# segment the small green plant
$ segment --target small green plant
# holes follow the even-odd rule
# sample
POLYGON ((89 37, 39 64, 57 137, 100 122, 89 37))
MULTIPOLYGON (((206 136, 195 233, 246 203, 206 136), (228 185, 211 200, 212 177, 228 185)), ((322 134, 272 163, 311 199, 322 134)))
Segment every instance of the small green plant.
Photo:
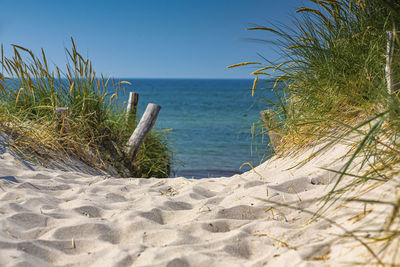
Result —
POLYGON ((89 59, 84 59, 78 52, 72 39, 72 50, 66 49, 68 60, 64 73, 57 65, 51 71, 43 49, 40 59, 29 50, 20 46, 13 45, 13 55, 10 59, 4 55, 2 46, 1 53, 0 94, 0 119, 3 130, 11 135, 14 140, 13 146, 19 150, 35 156, 45 163, 47 159, 57 160, 66 156, 75 156, 94 168, 110 170, 111 165, 123 176, 148 177, 152 176, 163 177, 169 177, 170 159, 171 155, 167 145, 165 137, 159 134, 151 133, 141 147, 137 158, 129 160, 124 157, 123 150, 125 144, 137 124, 128 121, 125 109, 118 104, 118 97, 121 93, 123 84, 127 82, 97 76, 89 59), (61 117, 54 111, 60 107, 69 107, 69 114, 61 117))

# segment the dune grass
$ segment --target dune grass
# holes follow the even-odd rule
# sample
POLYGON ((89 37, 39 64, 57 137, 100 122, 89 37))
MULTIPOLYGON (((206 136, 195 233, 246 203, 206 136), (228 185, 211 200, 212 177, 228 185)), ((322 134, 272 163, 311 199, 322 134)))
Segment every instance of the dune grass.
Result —
POLYGON ((78 53, 72 38, 72 49, 66 49, 68 60, 63 72, 57 65, 50 69, 44 50, 39 58, 29 50, 13 44, 13 55, 8 59, 4 54, 2 45, 1 52, 0 97, 0 120, 2 130, 12 136, 14 141, 11 145, 26 156, 31 155, 33 159, 39 159, 44 164, 50 160, 59 161, 66 157, 77 157, 91 167, 108 171, 115 170, 122 176, 145 177, 169 177, 171 155, 164 136, 159 133, 152 132, 141 147, 135 159, 129 159, 124 156, 123 149, 126 142, 137 124, 127 120, 126 108, 118 103, 118 98, 123 93, 123 84, 127 82, 97 76, 90 60, 83 57, 78 53), (55 112, 58 107, 69 107, 69 114, 60 118, 55 112))
MULTIPOLYGON (((400 28, 400 2, 396 0, 309 0, 309 5, 298 8, 292 28, 284 25, 256 26, 248 29, 268 32, 275 34, 275 39, 261 40, 271 45, 277 46, 281 52, 281 59, 277 62, 272 62, 265 58, 260 62, 247 62, 231 66, 235 67, 245 65, 254 67, 255 84, 254 88, 256 95, 258 90, 276 90, 279 85, 287 96, 274 106, 276 117, 279 121, 278 129, 272 129, 282 135, 282 142, 276 150, 278 154, 295 153, 303 148, 320 143, 326 143, 314 156, 338 142, 344 142, 349 144, 348 162, 337 172, 338 178, 332 189, 326 196, 316 217, 320 216, 337 201, 358 201, 386 205, 393 211, 389 214, 384 214, 387 223, 378 229, 374 229, 367 233, 356 233, 362 242, 380 244, 380 251, 375 251, 369 247, 375 263, 396 266, 400 264, 400 192, 398 188, 394 201, 386 202, 377 199, 366 200, 361 197, 348 199, 347 194, 359 186, 369 183, 384 183, 400 175, 400 91, 388 92, 385 71, 387 53, 388 31, 394 32, 393 46, 400 46, 400 36, 396 33, 400 28), (260 86, 260 79, 276 79, 274 86, 268 88, 260 86), (353 172, 352 166, 356 160, 362 172, 353 172), (392 262, 382 261, 390 251, 392 262), (346 176, 352 178, 349 182, 344 182, 346 176)), ((393 72, 396 77, 400 77, 400 49, 391 51, 393 72)))

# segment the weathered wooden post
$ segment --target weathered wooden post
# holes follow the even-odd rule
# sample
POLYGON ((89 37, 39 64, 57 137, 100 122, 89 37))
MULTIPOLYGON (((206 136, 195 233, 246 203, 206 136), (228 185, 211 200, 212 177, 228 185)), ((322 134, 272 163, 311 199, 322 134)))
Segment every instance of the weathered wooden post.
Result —
POLYGON ((151 103, 149 103, 139 123, 135 129, 133 133, 129 139, 125 147, 125 152, 126 156, 130 159, 134 158, 141 144, 144 140, 154 125, 161 107, 161 106, 151 103))
POLYGON ((130 92, 129 95, 129 97, 127 105, 127 112, 128 120, 131 120, 132 118, 136 119, 137 109, 139 98, 139 94, 138 94, 134 92, 130 92))
POLYGON ((139 98, 139 94, 138 94, 134 92, 130 92, 129 94, 129 98, 127 104, 127 117, 126 117, 128 125, 129 128, 133 128, 135 126, 136 122, 137 109, 139 98))
POLYGON ((64 134, 66 134, 69 130, 69 126, 67 118, 70 114, 70 111, 68 107, 59 107, 54 109, 54 111, 56 115, 56 130, 61 133, 64 134))
POLYGON ((267 130, 271 145, 274 150, 279 146, 281 139, 281 135, 278 133, 279 125, 274 115, 274 114, 273 110, 265 110, 260 112, 261 117, 265 124, 266 130, 267 130))
MULTIPOLYGON (((396 39, 394 34, 392 31, 388 31, 387 34, 387 49, 386 64, 385 71, 387 84, 388 92, 389 94, 396 93, 397 93, 399 86, 399 84, 398 77, 396 77, 396 73, 393 69, 393 60, 399 58, 394 56, 397 54, 398 48, 396 45, 396 39)), ((396 34, 400 34, 400 32, 396 32, 396 34)))

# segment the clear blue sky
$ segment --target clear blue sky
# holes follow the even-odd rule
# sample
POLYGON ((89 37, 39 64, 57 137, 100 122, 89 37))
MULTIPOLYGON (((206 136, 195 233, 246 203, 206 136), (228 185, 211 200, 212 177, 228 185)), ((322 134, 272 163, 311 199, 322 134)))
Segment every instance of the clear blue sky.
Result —
POLYGON ((261 34, 254 31, 246 31, 245 28, 254 24, 267 25, 268 21, 290 23, 290 15, 304 1, 298 0, 132 0, 96 1, 56 0, 0 0, 1 13, 0 22, 0 42, 4 44, 7 55, 11 50, 9 44, 17 44, 37 52, 44 48, 49 60, 61 67, 66 63, 64 48, 70 46, 69 37, 73 37, 80 52, 91 59, 97 72, 108 76, 130 78, 249 78, 250 69, 226 69, 226 66, 240 62, 259 60, 257 52, 273 60, 277 58, 276 52, 264 44, 249 41, 245 38, 268 38, 266 33, 261 34))

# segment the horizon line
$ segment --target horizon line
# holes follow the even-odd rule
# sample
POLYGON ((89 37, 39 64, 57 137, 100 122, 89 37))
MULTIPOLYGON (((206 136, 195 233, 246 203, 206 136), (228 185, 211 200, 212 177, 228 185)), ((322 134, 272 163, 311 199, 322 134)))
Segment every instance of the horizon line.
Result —
POLYGON ((251 77, 245 78, 240 78, 222 77, 216 77, 218 78, 212 77, 124 77, 120 76, 122 77, 112 77, 110 78, 127 79, 185 79, 189 80, 198 79, 219 80, 252 80, 255 79, 251 77))

